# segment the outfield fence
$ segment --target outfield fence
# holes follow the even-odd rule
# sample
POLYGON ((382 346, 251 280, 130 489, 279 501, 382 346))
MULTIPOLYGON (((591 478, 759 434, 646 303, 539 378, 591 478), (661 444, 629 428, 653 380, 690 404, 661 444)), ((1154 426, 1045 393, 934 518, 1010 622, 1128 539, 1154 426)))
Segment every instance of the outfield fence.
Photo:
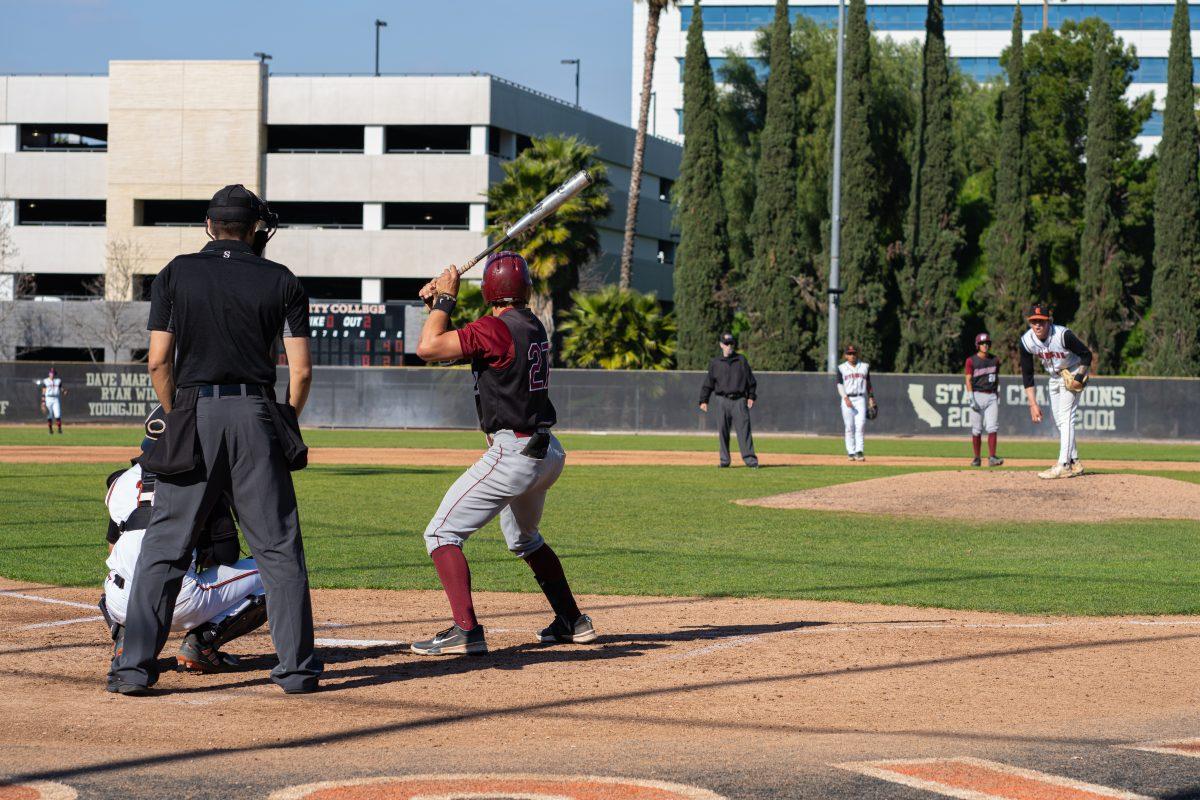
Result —
MULTIPOLYGON (((306 426, 473 429, 476 425, 471 374, 464 368, 390 368, 316 367, 311 396, 302 421, 306 426)), ((697 409, 703 373, 580 370, 556 369, 550 387, 562 429, 637 432, 698 432, 714 429, 716 420, 697 409)), ((1197 379, 1095 378, 1082 396, 1077 426, 1090 437, 1200 440, 1200 417, 1193 404, 1200 389, 1197 379)), ((880 374, 872 378, 881 413, 867 428, 870 433, 894 435, 961 435, 970 426, 962 376, 880 374)), ((62 400, 63 417, 70 422, 135 422, 141 420, 157 402, 144 364, 65 364, 58 367, 66 393, 62 400)), ((833 376, 814 373, 758 373, 758 401, 751 414, 756 433, 840 434, 842 422, 833 376)), ((49 364, 30 362, 0 362, 0 422, 35 422, 42 419, 38 381, 46 375, 49 364)), ((1045 376, 1039 376, 1037 390, 1048 417, 1040 426, 1031 423, 1019 377, 1003 377, 1000 389, 1000 432, 1007 436, 1054 436, 1047 405, 1045 376)), ((286 370, 279 370, 279 396, 286 386, 286 370)))

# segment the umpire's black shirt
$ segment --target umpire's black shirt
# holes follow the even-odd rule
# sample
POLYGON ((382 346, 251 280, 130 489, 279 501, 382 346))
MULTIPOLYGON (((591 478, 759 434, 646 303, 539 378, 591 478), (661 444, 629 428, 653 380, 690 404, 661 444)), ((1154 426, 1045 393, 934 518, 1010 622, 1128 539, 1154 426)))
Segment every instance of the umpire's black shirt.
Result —
POLYGON ((751 400, 756 400, 756 380, 745 357, 739 353, 734 353, 728 357, 720 356, 714 358, 710 363, 709 370, 702 387, 700 403, 708 403, 711 393, 729 397, 745 397, 751 400))
POLYGON ((197 254, 177 256, 153 279, 148 330, 172 332, 175 336, 175 382, 179 388, 208 384, 236 384, 275 385, 278 337, 308 337, 308 298, 299 280, 287 267, 255 255, 248 244, 232 240, 211 241, 197 254))

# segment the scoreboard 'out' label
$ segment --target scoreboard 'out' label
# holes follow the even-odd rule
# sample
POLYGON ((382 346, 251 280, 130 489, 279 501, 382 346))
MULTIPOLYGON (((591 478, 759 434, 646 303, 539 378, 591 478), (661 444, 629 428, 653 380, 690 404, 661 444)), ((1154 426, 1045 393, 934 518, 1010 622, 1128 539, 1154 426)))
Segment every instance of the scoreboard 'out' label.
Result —
POLYGON ((351 366, 397 366, 403 364, 405 303, 309 302, 309 318, 312 356, 314 365, 351 366))

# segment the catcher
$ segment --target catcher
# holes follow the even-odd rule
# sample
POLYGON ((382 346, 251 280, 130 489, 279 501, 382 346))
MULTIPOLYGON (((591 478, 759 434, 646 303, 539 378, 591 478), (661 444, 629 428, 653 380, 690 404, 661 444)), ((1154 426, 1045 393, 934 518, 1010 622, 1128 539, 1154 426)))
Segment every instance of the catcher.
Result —
MULTIPOLYGON (((238 658, 220 651, 220 646, 254 630, 266 622, 266 596, 255 560, 240 558, 238 533, 228 502, 219 501, 197 533, 197 542, 175 603, 172 630, 186 633, 176 658, 178 670, 190 672, 219 672, 239 668, 238 658)), ((114 657, 123 649, 127 606, 138 559, 153 506, 156 477, 136 463, 132 467, 110 474, 105 500, 110 517, 106 535, 110 551, 106 563, 109 570, 99 605, 114 643, 114 657)), ((159 406, 146 421, 146 435, 142 444, 143 453, 151 447, 161 429, 164 413, 159 406)))
POLYGON ((1048 391, 1053 420, 1058 429, 1060 442, 1058 461, 1050 468, 1037 474, 1040 479, 1053 479, 1083 475, 1084 468, 1078 457, 1075 435, 1076 413, 1080 394, 1088 382, 1092 356, 1090 349, 1068 328, 1053 323, 1050 310, 1045 304, 1037 303, 1032 306, 1027 316, 1030 327, 1021 338, 1019 355, 1023 382, 1032 421, 1036 424, 1042 421, 1043 415, 1037 402, 1034 381, 1034 358, 1040 359, 1042 365, 1049 374, 1048 391))

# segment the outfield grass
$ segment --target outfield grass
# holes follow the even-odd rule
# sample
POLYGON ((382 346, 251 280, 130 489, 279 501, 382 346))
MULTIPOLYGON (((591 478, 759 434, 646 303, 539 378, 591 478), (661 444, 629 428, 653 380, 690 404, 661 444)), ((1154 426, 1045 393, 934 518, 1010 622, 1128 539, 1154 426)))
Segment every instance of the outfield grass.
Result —
MULTIPOLYGON (((471 431, 305 429, 305 439, 311 446, 481 449, 483 441, 481 433, 471 431)), ((50 435, 40 426, 0 426, 0 445, 99 445, 134 446, 140 442, 141 426, 68 426, 66 436, 50 435)), ((715 435, 660 435, 561 433, 560 438, 567 450, 655 450, 710 451, 716 452, 715 435)), ((1200 461, 1200 445, 1192 444, 1087 441, 1086 436, 1081 444, 1083 459, 1200 461)), ((971 457, 969 435, 961 437, 948 439, 866 438, 867 455, 890 456, 971 457)), ((844 455, 844 444, 841 436, 809 437, 754 436, 759 453, 844 455)), ((1042 440, 1001 440, 1000 454, 1007 457, 1053 460, 1057 455, 1057 438, 1042 440)))
MULTIPOLYGON (((913 470, 849 465, 845 467, 786 467, 718 472, 712 468, 570 467, 550 497, 543 531, 561 555, 577 590, 585 593, 787 597, 1050 614, 1133 614, 1200 613, 1199 540, 1195 521, 1147 521, 1083 525, 907 520, 848 514, 791 511, 737 506, 732 499, 884 476, 913 470)), ((314 587, 432 589, 439 587, 419 535, 458 470, 440 468, 323 466, 296 473, 307 552, 314 587)), ((109 465, 0 465, 0 574, 15 579, 59 584, 99 586, 105 572, 103 485, 109 465)), ((507 553, 494 522, 468 545, 475 587, 482 590, 538 591, 526 567, 507 553)), ((1200 482, 1200 475, 1167 472, 1167 476, 1200 482)), ((848 487, 847 505, 853 504, 854 488, 848 487)))

